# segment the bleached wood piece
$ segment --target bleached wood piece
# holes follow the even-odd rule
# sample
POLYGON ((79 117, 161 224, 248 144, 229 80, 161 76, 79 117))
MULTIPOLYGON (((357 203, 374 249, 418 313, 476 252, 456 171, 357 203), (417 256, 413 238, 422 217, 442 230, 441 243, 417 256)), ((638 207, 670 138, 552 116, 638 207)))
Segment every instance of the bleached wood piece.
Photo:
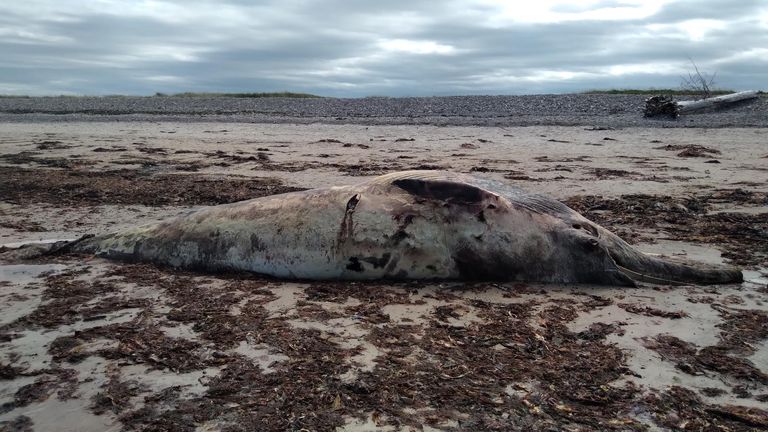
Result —
POLYGON ((686 113, 712 107, 716 107, 754 98, 758 97, 758 91, 750 90, 705 99, 694 101, 678 101, 677 104, 679 113, 686 113))

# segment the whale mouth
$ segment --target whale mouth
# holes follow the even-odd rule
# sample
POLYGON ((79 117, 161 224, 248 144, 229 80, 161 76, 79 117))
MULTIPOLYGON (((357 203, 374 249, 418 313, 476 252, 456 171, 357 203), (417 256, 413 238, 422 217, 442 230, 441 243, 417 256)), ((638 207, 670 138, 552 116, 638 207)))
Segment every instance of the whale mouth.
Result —
POLYGON ((686 285, 686 283, 664 278, 657 277, 655 276, 634 271, 626 267, 616 264, 617 267, 620 272, 634 281, 638 282, 642 282, 660 285, 673 285, 677 286, 686 285))
POLYGON ((662 285, 705 285, 739 283, 743 282, 743 273, 738 269, 724 265, 720 266, 696 264, 673 261, 639 252, 627 245, 627 247, 621 247, 617 250, 609 250, 609 255, 613 260, 620 272, 634 281, 662 285))

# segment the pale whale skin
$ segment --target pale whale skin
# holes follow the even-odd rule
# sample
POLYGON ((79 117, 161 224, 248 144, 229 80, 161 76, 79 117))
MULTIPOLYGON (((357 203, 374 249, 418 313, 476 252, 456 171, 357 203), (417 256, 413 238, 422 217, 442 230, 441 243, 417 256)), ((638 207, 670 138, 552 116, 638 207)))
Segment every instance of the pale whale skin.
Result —
POLYGON ((741 271, 724 267, 708 268, 665 261, 639 253, 621 239, 556 200, 491 181, 449 172, 412 171, 389 174, 358 184, 277 195, 196 210, 159 223, 73 242, 68 250, 91 253, 110 259, 156 263, 174 267, 211 271, 245 271, 291 279, 434 279, 505 280, 562 283, 586 283, 632 286, 639 280, 661 283, 689 283, 700 284, 741 282, 741 271))

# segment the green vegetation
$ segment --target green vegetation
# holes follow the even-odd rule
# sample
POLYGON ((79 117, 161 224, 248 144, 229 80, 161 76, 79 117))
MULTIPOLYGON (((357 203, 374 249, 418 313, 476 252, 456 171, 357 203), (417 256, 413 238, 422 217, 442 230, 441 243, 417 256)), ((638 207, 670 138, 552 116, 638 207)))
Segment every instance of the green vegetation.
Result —
MULTIPOLYGON (((325 97, 306 93, 282 92, 262 93, 239 93, 189 92, 169 94, 159 92, 150 97, 216 97, 245 98, 267 98, 271 97, 292 98, 323 98, 325 97)), ((687 96, 700 94, 690 90, 655 88, 650 88, 646 89, 594 89, 581 92, 580 94, 609 95, 647 95, 651 94, 680 95, 687 96)), ((0 94, 0 98, 34 98, 38 97, 47 98, 69 98, 92 97, 116 98, 127 97, 143 97, 141 96, 117 95, 87 96, 88 95, 54 95, 40 96, 0 94)), ((711 90, 711 95, 719 95, 732 93, 736 90, 724 89, 711 90)), ((365 99, 386 99, 391 98, 390 96, 366 96, 365 99)), ((760 96, 765 97, 766 91, 759 91, 760 96)))
MULTIPOLYGON (((53 95, 44 95, 40 96, 32 95, 24 95, 4 94, 0 94, 0 98, 59 98, 73 98, 86 97, 88 96, 74 95, 69 94, 53 95)), ((108 96, 99 96, 102 97, 119 97, 119 95, 110 95, 108 96)))
MULTIPOLYGON (((602 89, 604 90, 597 89, 585 91, 581 94, 613 94, 636 95, 658 94, 673 95, 695 95, 699 92, 683 89, 678 89, 651 88, 647 89, 602 89)), ((734 90, 726 89, 717 89, 709 91, 711 95, 720 95, 734 93, 734 90)))
POLYGON ((50 95, 26 95, 4 94, 0 94, 0 98, 118 98, 141 97, 139 96, 117 94, 95 95, 68 94, 50 95))
MULTIPOLYGON (((245 93, 217 93, 195 92, 185 92, 183 93, 178 93, 170 95, 174 97, 220 97, 243 98, 268 98, 272 97, 293 98, 321 98, 321 96, 305 93, 282 92, 245 93)), ((161 93, 157 93, 154 95, 160 97, 168 95, 161 93)))
MULTIPOLYGON (((225 93, 189 92, 169 94, 159 92, 149 97, 219 97, 242 98, 268 98, 272 97, 291 98, 322 98, 322 96, 304 93, 285 92, 261 93, 225 93)), ((114 98, 131 97, 141 97, 143 96, 121 95, 117 94, 93 96, 94 95, 55 95, 37 96, 0 94, 0 98, 32 98, 36 97, 53 98, 69 98, 92 97, 114 98)))

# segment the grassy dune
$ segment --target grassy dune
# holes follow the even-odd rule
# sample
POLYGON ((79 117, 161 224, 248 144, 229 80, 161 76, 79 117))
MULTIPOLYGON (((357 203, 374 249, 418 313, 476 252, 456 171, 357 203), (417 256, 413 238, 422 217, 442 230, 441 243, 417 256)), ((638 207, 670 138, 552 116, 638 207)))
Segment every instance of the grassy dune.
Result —
POLYGON ((145 96, 121 95, 117 94, 109 95, 52 95, 38 96, 22 95, 0 94, 0 98, 32 98, 39 97, 62 98, 99 97, 111 98, 120 97, 219 97, 242 98, 300 98, 323 98, 320 96, 306 93, 284 92, 263 92, 241 93, 196 92, 187 92, 171 94, 157 92, 152 96, 145 96))
MULTIPOLYGON (((659 89, 655 88, 651 88, 647 89, 595 89, 582 92, 582 94, 615 94, 638 95, 654 94, 677 95, 697 95, 701 93, 689 90, 662 88, 659 89)), ((719 95, 733 93, 736 91, 728 89, 717 89, 710 92, 713 95, 719 95)))
POLYGON ((267 98, 272 97, 295 98, 321 98, 321 96, 306 93, 284 92, 263 92, 241 93, 229 93, 185 92, 183 93, 179 93, 168 95, 161 93, 157 93, 154 95, 160 97, 164 96, 185 97, 221 97, 244 98, 267 98))

